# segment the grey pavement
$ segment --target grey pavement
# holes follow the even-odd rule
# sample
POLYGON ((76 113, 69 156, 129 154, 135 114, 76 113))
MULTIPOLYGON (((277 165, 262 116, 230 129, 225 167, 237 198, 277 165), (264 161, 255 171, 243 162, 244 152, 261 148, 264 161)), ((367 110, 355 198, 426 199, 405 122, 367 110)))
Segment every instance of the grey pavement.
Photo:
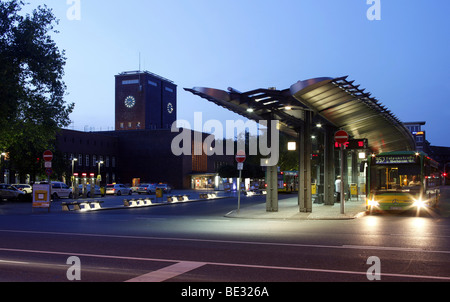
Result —
POLYGON ((333 206, 321 204, 313 204, 312 213, 304 213, 300 212, 298 204, 298 197, 286 198, 288 199, 279 200, 279 207, 278 212, 267 212, 265 203, 247 207, 232 211, 225 215, 226 217, 233 218, 258 219, 281 219, 288 220, 286 219, 299 220, 346 220, 358 218, 364 216, 366 211, 365 203, 362 197, 358 200, 345 201, 345 214, 341 214, 340 204, 338 203, 334 204, 333 206))
MULTIPOLYGON (((330 206, 321 204, 313 204, 312 213, 302 213, 300 212, 296 195, 292 195, 292 197, 280 196, 278 212, 267 212, 264 198, 261 198, 261 203, 241 208, 239 212, 235 210, 225 214, 224 216, 230 218, 259 219, 282 219, 305 220, 326 220, 353 219, 365 215, 365 206, 364 199, 361 197, 359 201, 353 200, 345 202, 345 214, 340 214, 340 204, 336 203, 334 206, 330 206)), ((151 197, 153 204, 150 206, 161 206, 173 204, 166 201, 166 196, 158 201, 155 200, 155 195, 140 195, 134 194, 131 196, 125 196, 111 200, 109 200, 102 205, 102 210, 131 209, 123 206, 123 199, 137 199, 151 197)), ((33 210, 30 203, 0 202, 0 215, 16 214, 45 213, 49 211, 43 209, 37 209, 33 210)), ((207 191, 181 190, 172 193, 176 195, 186 194, 190 197, 188 202, 201 202, 207 200, 199 198, 200 193, 206 193, 207 191)), ((61 199, 51 203, 51 213, 58 213, 62 212, 61 204, 64 202, 71 202, 72 200, 61 199)), ((210 193, 216 193, 218 198, 237 198, 236 193, 228 193, 217 191, 208 191, 210 193)), ((83 199, 81 198, 77 201, 92 200, 102 200, 102 198, 90 199, 83 199)), ((243 194, 240 198, 257 198, 257 196, 251 197, 247 197, 243 194)))

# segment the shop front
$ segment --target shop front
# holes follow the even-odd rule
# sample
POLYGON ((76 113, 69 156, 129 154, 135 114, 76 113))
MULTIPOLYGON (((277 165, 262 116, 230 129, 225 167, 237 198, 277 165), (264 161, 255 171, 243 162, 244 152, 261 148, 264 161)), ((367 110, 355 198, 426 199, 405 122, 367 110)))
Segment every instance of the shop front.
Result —
POLYGON ((191 189, 198 190, 223 190, 224 188, 222 178, 216 173, 203 173, 199 174, 191 174, 191 189))

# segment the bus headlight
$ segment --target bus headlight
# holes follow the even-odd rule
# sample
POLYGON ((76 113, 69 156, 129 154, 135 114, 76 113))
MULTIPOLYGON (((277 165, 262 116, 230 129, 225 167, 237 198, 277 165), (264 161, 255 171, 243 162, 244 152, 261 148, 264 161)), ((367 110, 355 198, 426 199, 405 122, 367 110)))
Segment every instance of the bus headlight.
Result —
POLYGON ((379 205, 380 204, 376 201, 372 199, 368 199, 367 202, 370 207, 378 207, 379 205))
POLYGON ((417 199, 419 200, 415 200, 413 205, 418 208, 421 209, 419 208, 424 208, 426 205, 426 201, 425 201, 421 199, 417 199))

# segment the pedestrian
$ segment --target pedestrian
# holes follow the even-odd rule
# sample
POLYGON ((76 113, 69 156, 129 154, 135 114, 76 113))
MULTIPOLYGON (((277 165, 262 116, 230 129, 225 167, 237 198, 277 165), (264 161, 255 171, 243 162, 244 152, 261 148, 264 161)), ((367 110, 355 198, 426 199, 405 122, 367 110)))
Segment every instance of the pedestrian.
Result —
POLYGON ((337 199, 338 204, 341 200, 341 177, 339 176, 337 176, 337 178, 335 182, 335 190, 337 198, 337 199))

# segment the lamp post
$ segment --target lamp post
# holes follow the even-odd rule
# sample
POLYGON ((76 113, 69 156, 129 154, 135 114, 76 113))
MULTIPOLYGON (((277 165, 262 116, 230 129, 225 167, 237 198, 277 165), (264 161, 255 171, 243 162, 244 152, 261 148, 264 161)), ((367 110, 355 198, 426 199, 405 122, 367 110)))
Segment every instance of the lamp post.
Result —
POLYGON ((2 167, 1 171, 2 175, 0 180, 2 181, 0 182, 5 182, 4 179, 5 169, 6 155, 8 155, 4 152, 2 152, 1 155, 1 169, 2 167))
POLYGON ((98 167, 98 176, 97 178, 98 184, 100 187, 101 177, 101 165, 104 164, 104 161, 97 161, 98 167))
POLYGON ((73 158, 73 156, 71 161, 72 169, 72 190, 74 187, 74 162, 78 161, 78 159, 77 158, 73 158))

